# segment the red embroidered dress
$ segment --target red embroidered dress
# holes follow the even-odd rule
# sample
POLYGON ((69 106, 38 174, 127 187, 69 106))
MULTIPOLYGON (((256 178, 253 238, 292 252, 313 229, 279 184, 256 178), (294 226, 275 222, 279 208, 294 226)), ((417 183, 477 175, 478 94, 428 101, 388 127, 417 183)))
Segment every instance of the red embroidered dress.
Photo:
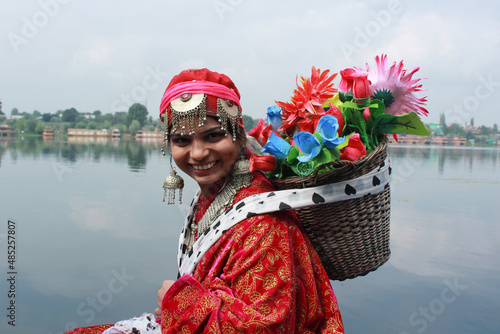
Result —
MULTIPOLYGON (((244 220, 227 231, 204 255, 192 275, 184 275, 175 282, 167 292, 163 300, 161 320, 162 333, 340 333, 344 333, 343 325, 335 296, 326 273, 312 245, 301 228, 294 213, 289 211, 258 215, 244 220)), ((251 186, 242 190, 237 194, 235 202, 254 194, 271 191, 273 187, 262 174, 256 173, 251 186)), ((68 332, 72 334, 81 333, 89 334, 100 333, 109 326, 83 328, 68 332)), ((211 201, 205 200, 197 211, 203 214, 207 209, 211 201)))

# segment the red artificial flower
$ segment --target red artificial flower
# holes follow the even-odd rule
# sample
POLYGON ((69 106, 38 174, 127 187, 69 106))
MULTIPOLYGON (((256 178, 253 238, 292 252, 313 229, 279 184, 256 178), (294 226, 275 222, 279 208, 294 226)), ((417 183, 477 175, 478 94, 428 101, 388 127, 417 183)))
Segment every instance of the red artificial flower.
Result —
POLYGON ((371 115, 370 110, 369 108, 365 108, 363 112, 363 117, 366 122, 371 115))
POLYGON ((370 91, 368 77, 368 72, 357 72, 352 74, 353 82, 352 90, 353 96, 356 99, 364 99, 369 97, 370 95, 370 91))
POLYGON ((256 154, 252 154, 250 158, 250 168, 249 168, 251 172, 259 170, 264 172, 268 171, 272 171, 275 169, 276 163, 276 158, 273 156, 260 156, 256 154))
POLYGON ((299 126, 299 131, 303 131, 311 133, 314 133, 318 123, 323 114, 321 115, 311 115, 309 118, 305 119, 301 119, 301 120, 297 122, 299 126))
POLYGON ((341 71, 340 70, 341 79, 339 85, 339 91, 340 91, 346 94, 351 93, 352 93, 353 81, 353 74, 356 73, 356 70, 352 68, 348 68, 341 71))
POLYGON ((270 134, 273 130, 271 125, 267 125, 267 126, 264 124, 263 119, 260 119, 255 127, 251 129, 248 133, 248 135, 254 137, 263 147, 267 142, 268 137, 269 139, 270 134))
MULTIPOLYGON (((322 106, 328 99, 332 98, 337 91, 333 86, 332 81, 336 77, 336 73, 328 77, 329 70, 322 71, 312 66, 312 73, 310 78, 301 77, 300 84, 297 79, 297 89, 295 89, 290 103, 284 102, 276 101, 277 106, 282 108, 283 124, 279 130, 291 136, 297 130, 297 123, 302 120, 308 120, 313 115, 323 115, 325 112, 322 106)), ((301 122, 301 127, 309 127, 308 121, 301 122)))
POLYGON ((354 161, 361 157, 366 155, 366 149, 361 140, 360 137, 359 133, 354 133, 349 137, 348 146, 344 147, 341 151, 341 155, 340 160, 345 160, 354 161))

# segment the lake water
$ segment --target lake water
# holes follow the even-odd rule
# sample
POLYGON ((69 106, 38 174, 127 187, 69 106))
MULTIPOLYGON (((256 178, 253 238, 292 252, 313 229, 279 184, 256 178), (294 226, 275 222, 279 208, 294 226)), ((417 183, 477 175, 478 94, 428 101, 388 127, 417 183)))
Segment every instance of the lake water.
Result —
MULTIPOLYGON (((159 143, 114 142, 78 143, 25 139, 0 142, 0 263, 2 278, 0 288, 0 333, 57 334, 74 327, 113 322, 155 310, 159 286, 164 279, 176 279, 175 257, 178 235, 186 206, 169 206, 162 202, 164 177, 169 173, 169 160, 161 155, 159 143), (9 267, 7 250, 9 231, 14 231, 16 251, 13 270, 9 267), (15 327, 9 325, 10 305, 15 302, 15 327), (17 298, 8 297, 13 287, 17 298)), ((340 282, 331 281, 339 302, 347 333, 500 333, 500 165, 500 149, 494 148, 390 146, 392 168, 391 259, 382 267, 366 276, 340 282)), ((186 180, 185 202, 189 202, 196 189, 192 181, 186 180)))

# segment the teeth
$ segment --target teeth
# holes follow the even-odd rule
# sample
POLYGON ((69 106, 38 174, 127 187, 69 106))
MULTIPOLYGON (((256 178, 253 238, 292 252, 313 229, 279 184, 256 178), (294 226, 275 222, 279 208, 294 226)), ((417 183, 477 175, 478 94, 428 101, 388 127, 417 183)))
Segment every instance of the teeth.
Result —
POLYGON ((193 168, 196 170, 206 170, 212 168, 215 164, 215 162, 212 162, 212 163, 205 165, 193 165, 193 168))

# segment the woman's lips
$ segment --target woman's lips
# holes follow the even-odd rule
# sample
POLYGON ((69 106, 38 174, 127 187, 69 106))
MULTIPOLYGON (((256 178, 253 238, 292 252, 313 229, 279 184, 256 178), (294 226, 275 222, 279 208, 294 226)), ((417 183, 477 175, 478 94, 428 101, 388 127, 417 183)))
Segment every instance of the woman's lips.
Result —
POLYGON ((217 161, 214 161, 209 163, 203 164, 191 164, 192 167, 197 174, 204 174, 210 171, 214 168, 217 163, 217 161))

